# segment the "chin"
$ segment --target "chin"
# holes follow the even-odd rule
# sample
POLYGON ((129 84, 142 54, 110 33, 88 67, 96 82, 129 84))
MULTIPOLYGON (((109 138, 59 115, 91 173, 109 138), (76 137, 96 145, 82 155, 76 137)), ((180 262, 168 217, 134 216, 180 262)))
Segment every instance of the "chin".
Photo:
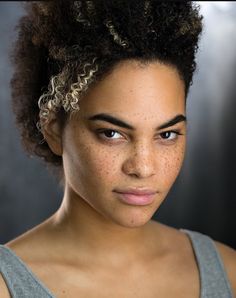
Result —
POLYGON ((113 222, 114 222, 119 225, 126 228, 139 228, 143 226, 148 223, 151 219, 154 213, 153 211, 151 214, 150 210, 147 210, 147 207, 146 209, 140 210, 132 210, 132 212, 127 212, 123 213, 119 218, 117 215, 115 219, 113 216, 113 222))

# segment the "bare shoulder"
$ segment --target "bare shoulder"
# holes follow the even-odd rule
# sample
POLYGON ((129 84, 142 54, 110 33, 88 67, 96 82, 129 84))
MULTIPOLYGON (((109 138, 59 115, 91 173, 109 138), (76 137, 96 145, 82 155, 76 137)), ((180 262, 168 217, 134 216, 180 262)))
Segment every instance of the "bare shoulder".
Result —
POLYGON ((153 221, 151 221, 152 226, 154 231, 153 236, 153 241, 156 245, 156 247, 163 247, 166 252, 171 253, 177 257, 183 257, 186 263, 189 258, 190 262, 191 262, 196 259, 195 258, 190 239, 189 239, 188 235, 179 229, 169 226, 159 222, 153 221), (180 249, 176 250, 176 248, 177 247, 180 249), (172 244, 174 243, 175 245, 172 244))
POLYGON ((5 282, 1 274, 0 275, 0 288, 1 298, 9 298, 11 297, 5 282))
POLYGON ((48 225, 49 227, 48 223, 50 219, 47 219, 47 220, 28 230, 22 234, 8 242, 5 245, 15 252, 19 257, 23 257, 23 259, 29 259, 30 257, 31 256, 36 255, 40 256, 40 252, 41 252, 45 251, 43 249, 48 241, 49 237, 47 237, 48 225), (40 244, 44 243, 44 245, 43 246, 40 244))
POLYGON ((225 268, 227 272, 232 289, 235 297, 236 297, 236 250, 220 242, 216 241, 214 241, 215 244, 222 258, 225 268))

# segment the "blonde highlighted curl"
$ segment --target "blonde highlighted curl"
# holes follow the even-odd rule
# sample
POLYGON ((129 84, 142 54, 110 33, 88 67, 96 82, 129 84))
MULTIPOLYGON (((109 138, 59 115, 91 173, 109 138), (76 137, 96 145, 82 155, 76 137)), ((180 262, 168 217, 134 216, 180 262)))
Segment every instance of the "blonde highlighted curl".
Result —
POLYGON ((46 124, 49 118, 50 112, 57 112, 62 106, 66 112, 74 112, 79 110, 80 108, 78 103, 81 97, 81 94, 85 92, 88 88, 93 78, 94 73, 98 71, 98 64, 94 64, 97 59, 98 58, 94 57, 91 63, 85 63, 83 68, 83 72, 77 76, 77 82, 71 84, 69 92, 65 93, 65 76, 63 72, 58 75, 53 76, 50 80, 48 88, 48 92, 41 95, 38 101, 38 105, 40 110, 39 116, 40 120, 37 124, 37 128, 41 131, 42 126, 46 124))

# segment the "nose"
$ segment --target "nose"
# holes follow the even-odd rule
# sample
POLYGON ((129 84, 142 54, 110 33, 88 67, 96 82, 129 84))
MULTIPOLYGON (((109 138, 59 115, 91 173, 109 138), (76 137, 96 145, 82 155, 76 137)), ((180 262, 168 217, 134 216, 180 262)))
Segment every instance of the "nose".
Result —
POLYGON ((150 177, 154 175, 156 170, 156 153, 150 144, 139 144, 141 145, 137 145, 132 149, 130 154, 123 164, 122 169, 125 174, 130 176, 134 176, 140 178, 146 178, 150 177))

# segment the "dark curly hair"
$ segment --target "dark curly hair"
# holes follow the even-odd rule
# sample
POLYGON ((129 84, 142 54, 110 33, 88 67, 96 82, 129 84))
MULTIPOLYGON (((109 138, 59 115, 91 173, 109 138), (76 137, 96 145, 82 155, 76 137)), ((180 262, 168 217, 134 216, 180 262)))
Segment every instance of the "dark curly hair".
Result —
POLYGON ((14 68, 14 72, 11 82, 13 110, 16 116, 16 123, 20 130, 23 144, 28 153, 37 155, 49 164, 61 168, 62 158, 53 153, 44 139, 40 127, 51 111, 56 112, 61 125, 64 126, 68 113, 79 109, 77 102, 91 84, 97 82, 114 69, 115 65, 125 59, 136 59, 143 63, 148 63, 154 60, 176 67, 185 85, 185 91, 186 97, 192 81, 193 74, 196 67, 195 56, 198 46, 198 41, 202 28, 202 17, 199 13, 199 6, 190 2, 161 2, 153 0, 147 1, 108 0, 76 1, 58 1, 34 1, 23 4, 26 12, 17 25, 18 37, 12 46, 11 59, 14 68))

